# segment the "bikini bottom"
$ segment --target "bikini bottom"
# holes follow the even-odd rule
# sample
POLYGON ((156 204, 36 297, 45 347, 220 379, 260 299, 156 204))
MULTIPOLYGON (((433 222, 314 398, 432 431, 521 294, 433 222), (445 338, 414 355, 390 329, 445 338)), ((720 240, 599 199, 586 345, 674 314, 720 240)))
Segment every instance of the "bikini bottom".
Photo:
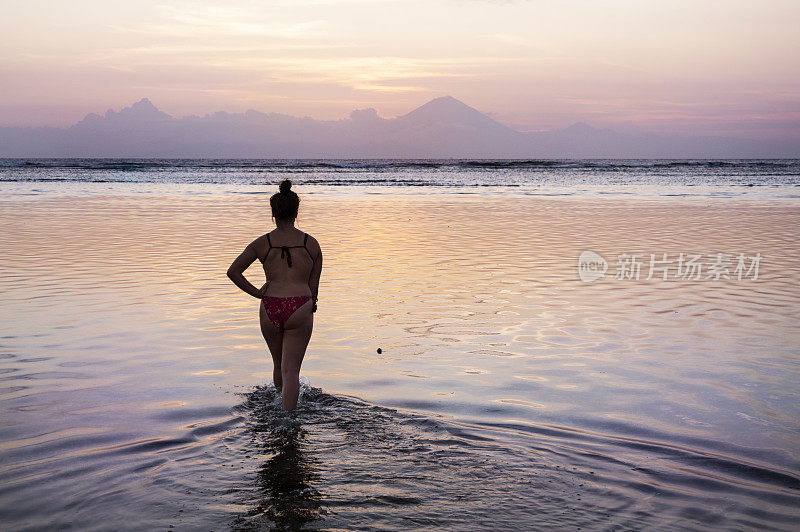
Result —
POLYGON ((312 298, 309 296, 276 297, 269 296, 262 297, 262 302, 269 320, 280 330, 283 331, 286 322, 295 311, 312 298))

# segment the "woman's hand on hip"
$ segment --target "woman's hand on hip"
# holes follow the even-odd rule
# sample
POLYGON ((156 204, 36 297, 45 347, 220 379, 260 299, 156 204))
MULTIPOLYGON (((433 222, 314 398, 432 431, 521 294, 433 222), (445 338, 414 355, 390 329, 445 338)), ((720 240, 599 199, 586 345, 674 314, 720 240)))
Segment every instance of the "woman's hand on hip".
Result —
POLYGON ((270 283, 268 280, 259 290, 259 298, 263 298, 265 296, 270 283))

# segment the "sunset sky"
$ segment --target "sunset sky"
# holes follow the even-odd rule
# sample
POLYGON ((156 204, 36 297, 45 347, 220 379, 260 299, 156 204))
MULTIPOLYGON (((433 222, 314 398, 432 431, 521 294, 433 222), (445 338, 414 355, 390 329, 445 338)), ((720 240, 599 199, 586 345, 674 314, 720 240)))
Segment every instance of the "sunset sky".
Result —
POLYGON ((352 109, 373 107, 387 119, 405 113, 435 97, 450 95, 519 131, 554 130, 578 121, 623 131, 800 139, 800 1, 672 0, 544 0, 516 1, 442 0, 304 0, 205 2, 76 0, 68 2, 0 0, 0 125, 70 125, 89 113, 122 108, 144 97, 172 116, 252 109, 325 119, 346 118, 352 109))

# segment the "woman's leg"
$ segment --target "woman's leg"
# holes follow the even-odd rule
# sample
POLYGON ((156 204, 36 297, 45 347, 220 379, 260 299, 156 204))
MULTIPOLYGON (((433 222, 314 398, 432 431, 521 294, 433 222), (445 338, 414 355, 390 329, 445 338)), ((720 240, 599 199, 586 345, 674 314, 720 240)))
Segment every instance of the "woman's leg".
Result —
POLYGON ((273 360, 273 381, 277 391, 281 392, 283 383, 282 376, 282 369, 281 365, 282 359, 283 334, 268 318, 263 304, 260 304, 260 322, 262 334, 267 344, 273 360))
POLYGON ((285 323, 283 335, 281 371, 283 383, 282 404, 284 410, 293 410, 296 406, 299 394, 299 374, 304 355, 312 333, 313 325, 312 301, 309 301, 296 310, 285 323))

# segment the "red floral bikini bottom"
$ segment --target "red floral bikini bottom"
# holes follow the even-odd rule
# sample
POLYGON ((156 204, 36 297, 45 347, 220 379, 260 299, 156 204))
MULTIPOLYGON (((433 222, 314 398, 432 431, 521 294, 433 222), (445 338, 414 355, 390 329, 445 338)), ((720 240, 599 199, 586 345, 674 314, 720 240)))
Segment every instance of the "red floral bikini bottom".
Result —
POLYGON ((280 330, 283 331, 286 322, 295 311, 312 298, 309 296, 275 297, 269 296, 262 297, 262 302, 269 320, 280 330))

